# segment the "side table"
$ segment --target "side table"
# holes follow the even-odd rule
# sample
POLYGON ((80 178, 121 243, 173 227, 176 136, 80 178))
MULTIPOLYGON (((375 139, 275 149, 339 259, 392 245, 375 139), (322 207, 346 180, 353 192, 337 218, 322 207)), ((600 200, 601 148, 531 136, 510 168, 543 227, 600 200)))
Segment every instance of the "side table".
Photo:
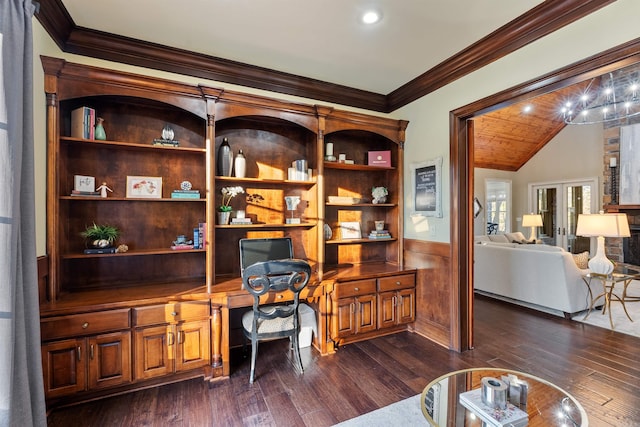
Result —
POLYGON ((589 273, 583 276, 583 280, 588 289, 590 300, 590 305, 586 315, 583 319, 587 319, 596 303, 600 298, 604 298, 604 303, 602 307, 602 315, 608 313, 612 331, 614 326, 611 314, 611 301, 615 300, 620 302, 628 319, 633 322, 626 308, 625 301, 637 300, 637 297, 627 297, 627 288, 632 281, 637 278, 640 272, 625 267, 608 275, 604 275, 595 273, 589 273), (592 280, 597 280, 602 284, 603 292, 594 298, 590 286, 592 280), (615 288, 618 283, 623 283, 622 297, 615 292, 615 288))

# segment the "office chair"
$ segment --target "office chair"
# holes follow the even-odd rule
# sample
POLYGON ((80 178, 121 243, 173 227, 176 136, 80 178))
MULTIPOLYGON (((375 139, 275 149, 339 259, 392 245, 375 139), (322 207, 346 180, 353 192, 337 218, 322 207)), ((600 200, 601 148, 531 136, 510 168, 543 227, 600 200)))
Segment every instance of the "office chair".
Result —
POLYGON ((271 261, 259 262, 251 265, 244 270, 242 277, 244 286, 254 298, 253 309, 243 315, 242 322, 245 337, 251 340, 252 345, 250 383, 254 382, 255 366, 259 341, 290 337, 294 353, 294 363, 303 374, 303 368, 300 355, 299 344, 300 320, 298 314, 299 294, 308 284, 311 274, 311 267, 306 261, 295 259, 284 259, 271 261), (280 294, 286 292, 293 293, 293 302, 286 304, 261 304, 260 297, 267 294, 280 294))

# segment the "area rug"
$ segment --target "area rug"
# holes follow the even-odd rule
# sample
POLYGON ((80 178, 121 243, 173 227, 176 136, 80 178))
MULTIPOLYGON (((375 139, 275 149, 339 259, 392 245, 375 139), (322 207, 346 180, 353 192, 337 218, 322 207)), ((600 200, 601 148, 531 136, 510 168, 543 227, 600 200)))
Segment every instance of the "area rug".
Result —
POLYGON ((334 427, 378 427, 401 426, 429 426, 421 411, 420 404, 420 399, 421 395, 414 396, 354 418, 335 425, 334 427))
MULTIPOLYGON (((611 315, 613 321, 614 331, 638 337, 640 337, 640 301, 627 301, 625 304, 628 312, 633 322, 629 320, 625 314, 621 303, 612 299, 611 306, 611 315)), ((608 313, 602 315, 602 310, 597 310, 593 309, 585 321, 586 311, 581 312, 574 315, 573 320, 608 329, 611 329, 608 313)), ((636 296, 640 297, 640 281, 633 280, 627 289, 627 293, 632 296, 636 296)), ((615 290, 617 294, 622 294, 622 284, 617 284, 615 290)), ((601 299, 600 304, 605 300, 601 299)))

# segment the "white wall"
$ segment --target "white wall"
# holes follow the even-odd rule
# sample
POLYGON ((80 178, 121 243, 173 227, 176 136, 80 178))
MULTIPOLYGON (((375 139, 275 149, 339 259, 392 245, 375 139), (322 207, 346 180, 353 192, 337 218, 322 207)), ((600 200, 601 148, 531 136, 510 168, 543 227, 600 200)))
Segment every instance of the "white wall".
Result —
MULTIPOLYGON (((603 176, 605 172, 604 155, 604 131, 602 125, 581 125, 577 126, 567 126, 542 149, 516 172, 510 172, 478 168, 474 172, 474 194, 485 206, 485 180, 490 178, 499 179, 507 179, 512 181, 512 206, 511 231, 521 231, 528 237, 530 230, 521 227, 521 216, 531 211, 528 189, 529 183, 541 183, 567 181, 595 177, 599 178, 599 192, 597 196, 601 199, 603 192, 603 176)), ((482 214, 474 220, 474 234, 484 234, 484 218, 482 214)))
MULTIPOLYGON (((614 3, 540 40, 394 112, 391 117, 409 120, 405 150, 405 159, 420 162, 438 157, 443 157, 442 198, 443 218, 429 218, 430 231, 420 232, 414 229, 409 217, 413 213, 411 199, 411 169, 409 160, 405 166, 405 237, 426 240, 449 242, 450 189, 449 170, 449 112, 477 100, 628 41, 640 37, 640 27, 636 22, 640 7, 638 0, 619 0, 614 3), (603 28, 615 28, 615 31, 604 31, 603 28)), ((39 55, 55 56, 79 63, 94 65, 177 80, 189 83, 200 83, 232 90, 264 94, 277 98, 308 102, 304 99, 183 76, 63 53, 34 18, 34 97, 36 188, 36 211, 37 255, 45 255, 46 193, 46 156, 44 79, 39 55)), ((361 111, 341 105, 342 109, 361 111)))
POLYGON ((450 217, 449 151, 449 112, 473 102, 606 50, 623 43, 640 37, 640 26, 636 24, 640 9, 640 3, 636 0, 619 0, 614 3, 574 23, 434 92, 396 111, 395 114, 410 122, 407 131, 407 142, 405 146, 405 158, 418 162, 442 156, 444 160, 444 171, 442 194, 443 218, 428 218, 430 230, 426 232, 419 232, 413 227, 409 217, 412 213, 410 164, 405 165, 405 214, 405 237, 414 239, 450 242, 450 217), (616 31, 605 31, 601 29, 614 27, 616 31))

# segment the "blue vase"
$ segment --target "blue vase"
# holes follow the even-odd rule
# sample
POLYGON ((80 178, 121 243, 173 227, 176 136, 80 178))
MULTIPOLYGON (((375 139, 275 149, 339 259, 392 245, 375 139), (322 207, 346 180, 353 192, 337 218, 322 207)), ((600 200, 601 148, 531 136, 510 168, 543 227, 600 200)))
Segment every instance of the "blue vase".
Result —
POLYGON ((97 123, 95 127, 94 139, 99 140, 106 140, 106 134, 103 125, 104 119, 102 118, 98 118, 96 119, 97 123))

